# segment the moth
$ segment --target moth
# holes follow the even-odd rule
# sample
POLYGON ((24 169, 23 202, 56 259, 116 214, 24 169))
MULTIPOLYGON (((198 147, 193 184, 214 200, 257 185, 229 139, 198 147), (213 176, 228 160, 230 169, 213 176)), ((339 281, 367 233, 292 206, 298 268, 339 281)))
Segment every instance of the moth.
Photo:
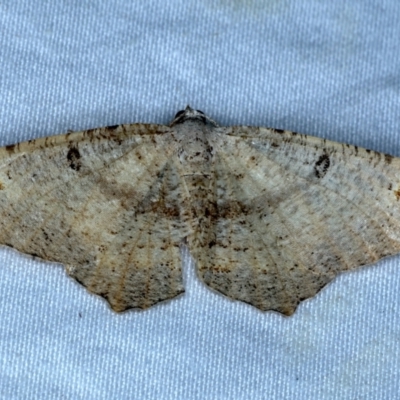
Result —
POLYGON ((373 263, 381 258, 400 252, 400 158, 289 131, 258 127, 221 127, 203 113, 189 107, 179 111, 169 126, 150 124, 133 124, 113 126, 39 139, 0 148, 0 243, 22 252, 65 265, 67 273, 92 292, 105 298, 116 312, 134 308, 145 309, 159 302, 173 298, 183 292, 180 247, 184 239, 196 263, 198 276, 206 285, 232 299, 246 302, 264 311, 271 310, 290 316, 301 301, 313 296, 339 273, 373 263))

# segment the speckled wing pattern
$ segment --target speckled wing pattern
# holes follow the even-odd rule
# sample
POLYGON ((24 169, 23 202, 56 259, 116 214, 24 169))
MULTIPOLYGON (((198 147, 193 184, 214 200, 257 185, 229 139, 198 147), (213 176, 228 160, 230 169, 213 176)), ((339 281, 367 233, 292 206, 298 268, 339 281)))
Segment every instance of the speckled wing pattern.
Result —
POLYGON ((0 243, 46 260, 64 263, 69 274, 93 293, 103 296, 117 313, 132 308, 147 308, 161 301, 173 298, 184 291, 179 246, 185 238, 196 261, 199 277, 211 288, 233 299, 243 301, 263 310, 272 310, 290 316, 301 301, 313 296, 339 273, 372 263, 383 257, 400 252, 400 159, 352 146, 281 130, 250 127, 219 127, 201 112, 188 107, 177 114, 171 125, 137 124, 115 126, 45 138, 0 148, 0 243))
POLYGON ((400 172, 400 159, 348 145, 286 131, 262 128, 234 127, 224 129, 224 136, 214 143, 216 153, 210 190, 215 196, 215 201, 211 202, 207 222, 200 231, 198 241, 192 251, 198 261, 199 275, 207 285, 231 298, 243 301, 263 310, 273 310, 286 315, 292 315, 300 301, 313 296, 339 273, 372 263, 383 257, 400 252, 400 204, 399 200, 400 172))
POLYGON ((130 308, 146 308, 161 301, 174 297, 183 292, 183 287, 179 249, 181 238, 186 235, 181 213, 185 195, 181 192, 180 174, 173 161, 173 143, 167 141, 169 128, 160 126, 135 124, 75 133, 42 139, 0 149, 0 179, 1 183, 0 200, 0 242, 24 253, 35 255, 43 259, 62 263, 67 267, 67 272, 90 291, 106 298, 115 311, 123 311, 130 308))

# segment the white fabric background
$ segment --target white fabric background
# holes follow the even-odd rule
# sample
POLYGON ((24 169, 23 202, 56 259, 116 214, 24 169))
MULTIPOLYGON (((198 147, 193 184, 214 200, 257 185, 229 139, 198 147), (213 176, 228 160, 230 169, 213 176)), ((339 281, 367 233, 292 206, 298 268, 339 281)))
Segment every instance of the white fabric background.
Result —
MULTIPOLYGON (((350 143, 400 156, 400 5, 398 0, 295 0, 250 0, 88 1, 56 1, 0 0, 0 145, 75 130, 132 122, 168 123, 177 111, 189 104, 207 113, 222 125, 258 125, 282 128, 350 143)), ((291 318, 260 311, 211 292, 196 280, 194 266, 186 257, 185 274, 186 295, 143 312, 113 313, 102 299, 88 294, 82 287, 67 277, 61 265, 42 262, 6 249, 0 249, 0 398, 10 399, 398 399, 400 385, 400 255, 352 273, 342 275, 311 300, 305 301, 291 318)))

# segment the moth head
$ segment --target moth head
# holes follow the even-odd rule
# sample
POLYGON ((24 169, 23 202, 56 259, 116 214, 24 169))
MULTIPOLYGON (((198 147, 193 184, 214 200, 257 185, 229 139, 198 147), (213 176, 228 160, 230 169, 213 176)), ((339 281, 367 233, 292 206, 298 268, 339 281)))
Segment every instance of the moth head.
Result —
POLYGON ((202 111, 193 109, 188 105, 187 106, 184 111, 182 110, 178 111, 170 125, 171 126, 182 123, 186 121, 200 121, 205 124, 210 123, 215 126, 218 126, 214 121, 205 115, 202 111))

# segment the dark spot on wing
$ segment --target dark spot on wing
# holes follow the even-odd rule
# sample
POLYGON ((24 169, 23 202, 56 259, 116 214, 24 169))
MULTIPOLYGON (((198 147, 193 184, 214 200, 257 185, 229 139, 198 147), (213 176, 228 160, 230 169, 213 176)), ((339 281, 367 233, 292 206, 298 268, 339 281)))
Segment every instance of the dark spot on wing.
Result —
POLYGON ((107 126, 106 129, 113 130, 117 129, 119 126, 120 125, 110 125, 112 126, 107 126))
POLYGON ((393 158, 394 157, 388 154, 384 154, 385 160, 385 161, 387 164, 391 164, 393 158))
POLYGON ((6 152, 13 153, 15 150, 16 145, 14 144, 12 145, 5 146, 5 149, 8 151, 6 152))
POLYGON ((71 147, 67 154, 67 158, 70 168, 76 171, 79 171, 81 167, 81 156, 78 149, 75 147, 71 147))
POLYGON ((316 162, 314 166, 314 168, 315 176, 320 179, 324 177, 327 172, 330 165, 330 160, 328 155, 326 154, 322 154, 316 162))

